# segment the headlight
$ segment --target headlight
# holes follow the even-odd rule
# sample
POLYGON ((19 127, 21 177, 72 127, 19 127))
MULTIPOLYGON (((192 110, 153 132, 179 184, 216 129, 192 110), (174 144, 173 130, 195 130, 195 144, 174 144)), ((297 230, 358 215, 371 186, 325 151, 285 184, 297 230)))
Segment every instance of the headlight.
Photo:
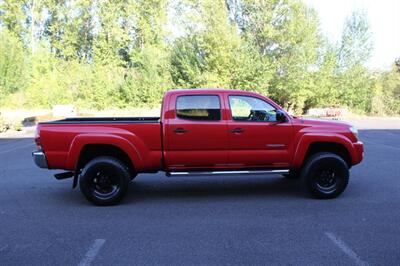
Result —
POLYGON ((352 126, 348 129, 354 134, 354 135, 358 141, 358 129, 356 127, 352 126))

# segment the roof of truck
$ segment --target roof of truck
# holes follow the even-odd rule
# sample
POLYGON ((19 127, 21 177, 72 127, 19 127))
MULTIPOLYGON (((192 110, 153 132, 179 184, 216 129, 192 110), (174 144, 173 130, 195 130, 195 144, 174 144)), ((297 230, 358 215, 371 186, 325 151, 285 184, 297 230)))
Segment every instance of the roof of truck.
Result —
POLYGON ((173 89, 166 92, 166 94, 170 94, 186 92, 194 92, 194 91, 198 93, 211 93, 209 92, 218 93, 240 93, 244 93, 253 94, 254 92, 245 91, 241 90, 231 89, 211 88, 193 88, 189 89, 173 89))

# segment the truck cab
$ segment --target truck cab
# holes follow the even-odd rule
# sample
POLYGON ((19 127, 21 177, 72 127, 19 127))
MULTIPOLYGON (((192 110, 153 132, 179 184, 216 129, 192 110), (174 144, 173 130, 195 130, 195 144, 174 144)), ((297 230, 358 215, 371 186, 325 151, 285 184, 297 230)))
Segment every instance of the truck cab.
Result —
POLYGON ((294 132, 291 117, 283 112, 281 108, 267 98, 257 94, 233 90, 198 90, 194 91, 178 90, 167 93, 166 97, 168 104, 164 119, 165 145, 164 154, 166 165, 169 170, 207 169, 212 168, 213 170, 224 169, 265 168, 289 168, 292 159, 293 139, 294 132))

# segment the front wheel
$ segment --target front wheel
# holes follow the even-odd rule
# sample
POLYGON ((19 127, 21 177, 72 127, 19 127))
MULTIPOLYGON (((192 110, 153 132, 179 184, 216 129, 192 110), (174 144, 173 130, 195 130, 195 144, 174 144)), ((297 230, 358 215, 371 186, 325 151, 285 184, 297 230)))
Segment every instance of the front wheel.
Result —
POLYGON ((105 156, 101 156, 92 160, 85 165, 80 176, 79 183, 80 189, 83 194, 88 200, 97 205, 107 206, 116 204, 122 200, 126 193, 131 178, 129 172, 123 163, 113 157, 105 156))
POLYGON ((335 154, 326 152, 327 153, 318 153, 310 157, 306 162, 302 170, 301 175, 305 188, 313 197, 321 199, 328 199, 335 198, 343 192, 347 186, 349 179, 349 170, 345 161, 339 156, 335 154))

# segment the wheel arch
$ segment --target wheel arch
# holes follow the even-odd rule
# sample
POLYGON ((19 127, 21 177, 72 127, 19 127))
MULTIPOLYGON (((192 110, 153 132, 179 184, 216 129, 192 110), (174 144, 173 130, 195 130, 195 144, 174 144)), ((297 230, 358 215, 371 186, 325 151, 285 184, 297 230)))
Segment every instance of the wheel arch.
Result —
POLYGON ((351 158, 350 154, 344 145, 341 144, 336 142, 314 142, 309 145, 309 146, 305 155, 304 160, 308 160, 307 159, 315 154, 322 152, 329 152, 337 155, 343 159, 346 163, 349 168, 351 167, 351 158))
POLYGON ((311 156, 317 153, 322 152, 330 152, 337 155, 343 159, 346 163, 350 169, 352 165, 352 155, 351 153, 352 145, 350 141, 341 136, 332 135, 330 136, 326 136, 321 139, 315 139, 315 136, 310 135, 306 135, 301 138, 297 147, 295 155, 293 164, 295 169, 300 169, 306 160, 311 156))
POLYGON ((137 170, 141 169, 143 161, 137 148, 132 142, 120 136, 105 134, 94 135, 92 134, 83 134, 75 137, 71 144, 66 165, 66 169, 77 171, 82 167, 82 162, 87 162, 88 158, 91 159, 97 156, 113 156, 122 161, 133 169, 137 170))
POLYGON ((135 168, 134 164, 128 154, 122 149, 114 145, 110 144, 87 144, 83 146, 79 155, 76 165, 76 171, 82 169, 88 162, 97 157, 104 156, 109 156, 115 158, 123 163, 127 167, 129 172, 131 176, 135 174, 135 168))

